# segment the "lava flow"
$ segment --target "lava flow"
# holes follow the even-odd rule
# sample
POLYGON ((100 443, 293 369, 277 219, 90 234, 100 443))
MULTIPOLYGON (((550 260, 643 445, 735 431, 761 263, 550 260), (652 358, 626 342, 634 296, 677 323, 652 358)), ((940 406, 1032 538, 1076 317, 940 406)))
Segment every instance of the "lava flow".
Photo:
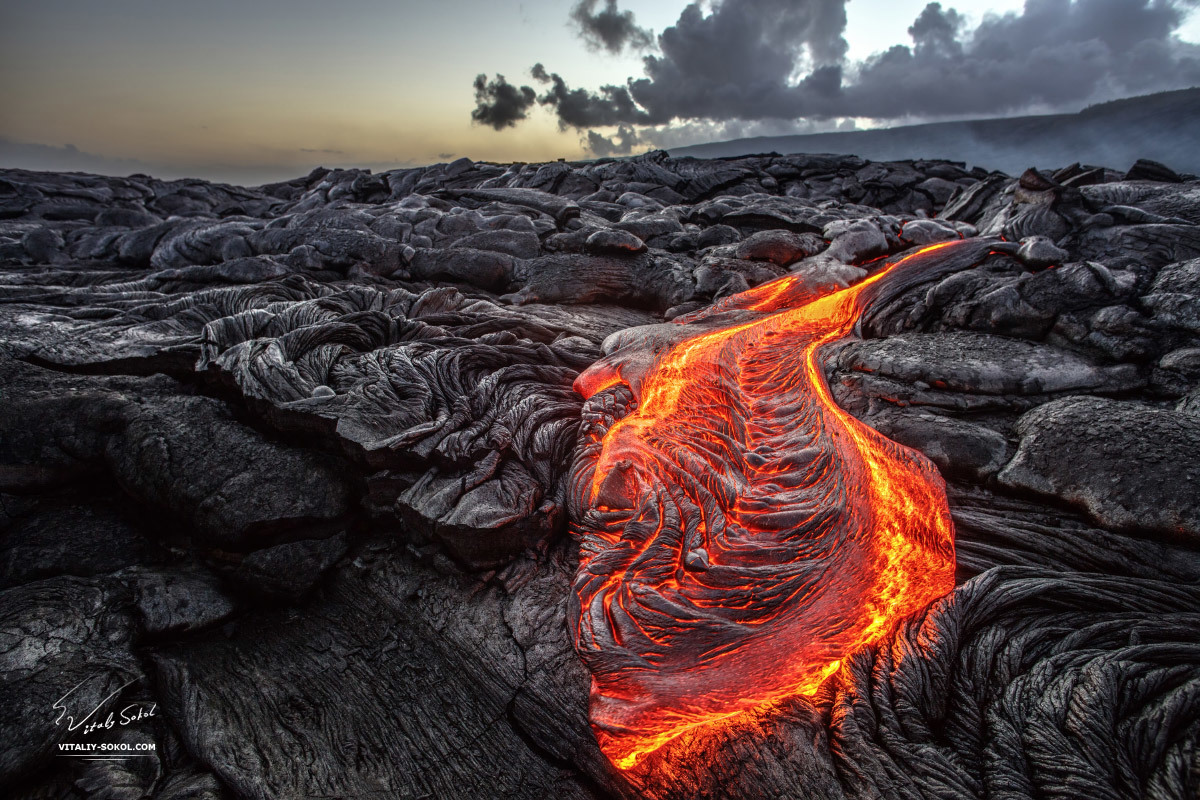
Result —
POLYGON ((793 695, 812 693, 851 653, 883 636, 895 622, 954 588, 953 530, 941 477, 924 457, 883 437, 836 406, 824 378, 818 352, 823 345, 849 334, 864 310, 914 282, 977 262, 986 256, 988 243, 975 240, 933 245, 890 264, 857 285, 817 297, 793 274, 728 299, 684 324, 659 325, 617 334, 614 351, 580 376, 575 386, 586 398, 584 440, 572 477, 571 504, 581 555, 570 616, 576 649, 593 675, 590 715, 601 748, 623 770, 681 733, 793 695))

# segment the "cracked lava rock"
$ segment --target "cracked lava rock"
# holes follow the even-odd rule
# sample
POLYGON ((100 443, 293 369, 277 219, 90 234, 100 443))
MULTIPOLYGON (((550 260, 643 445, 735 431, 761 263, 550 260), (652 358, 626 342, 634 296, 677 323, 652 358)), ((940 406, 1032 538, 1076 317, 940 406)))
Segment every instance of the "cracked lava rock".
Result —
POLYGON ((1200 773, 1200 181, 1144 161, 1125 172, 1082 164, 1012 177, 941 160, 872 163, 849 155, 771 155, 705 161, 654 153, 632 159, 509 165, 467 161, 380 173, 330 169, 265 187, 0 170, 0 709, 0 786, 12 798, 879 798, 1197 797, 1200 773), (111 727, 73 724, 112 715, 111 727))

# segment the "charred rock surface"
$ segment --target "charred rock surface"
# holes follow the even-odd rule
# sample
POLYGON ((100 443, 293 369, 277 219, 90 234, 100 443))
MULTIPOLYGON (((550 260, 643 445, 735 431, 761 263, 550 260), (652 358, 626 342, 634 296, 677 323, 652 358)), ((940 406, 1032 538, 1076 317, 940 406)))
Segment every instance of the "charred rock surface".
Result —
MULTIPOLYGON (((1125 172, 1077 165, 1013 177, 935 161, 883 163, 820 155, 701 161, 653 155, 615 162, 500 165, 468 162, 378 174, 340 169, 268 186, 0 171, 0 719, 0 780, 7 796, 80 798, 489 797, 1194 797, 1200 789, 1200 519, 1200 266, 1200 182, 1146 161, 1125 172), (637 409, 643 378, 700 332, 762 320, 761 300, 783 284, 808 298, 863 284, 922 248, 948 242, 926 269, 867 291, 857 323, 812 353, 832 400, 944 483, 955 548, 954 589, 848 656, 814 696, 789 696, 673 738, 622 771, 600 749, 588 712, 594 674, 575 652, 573 582, 587 554, 569 532, 572 473, 595 433, 637 409), (102 761, 58 745, 128 744, 140 757, 102 761), (572 388, 607 370, 621 379, 580 394, 572 388), (113 726, 74 726, 94 709, 113 726)), ((769 522, 781 501, 771 493, 739 498, 748 519, 769 522)), ((729 395, 720 411, 745 421, 772 401, 729 395)), ((755 357, 734 370, 731 386, 769 365, 755 357)), ((598 478, 620 495, 616 469, 598 478)), ((713 556, 688 550, 693 570, 713 556)))

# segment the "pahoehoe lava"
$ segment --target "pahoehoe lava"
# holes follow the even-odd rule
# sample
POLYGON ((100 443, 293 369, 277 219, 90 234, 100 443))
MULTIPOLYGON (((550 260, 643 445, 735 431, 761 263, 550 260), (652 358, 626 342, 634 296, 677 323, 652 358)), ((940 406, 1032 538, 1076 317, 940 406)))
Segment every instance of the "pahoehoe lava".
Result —
POLYGON ((0 170, 0 709, 0 782, 7 798, 213 800, 311 797, 564 798, 1115 798, 1194 799, 1200 782, 1200 181, 1147 160, 1122 171, 1079 164, 1012 177, 946 161, 869 162, 849 155, 765 155, 707 162, 655 153, 630 159, 511 165, 467 161, 386 172, 327 170, 266 187, 0 170), (154 707, 154 717, 85 734, 55 723, 61 699, 68 713, 154 707), (138 759, 88 761, 58 747, 90 743, 137 747, 138 759))
MULTIPOLYGON (((575 385, 585 398, 618 391, 629 412, 586 427, 573 477, 574 533, 583 540, 571 620, 577 649, 594 676, 590 715, 602 748, 623 769, 684 731, 798 694, 812 694, 849 654, 883 636, 897 621, 952 590, 954 583, 953 529, 941 476, 922 454, 892 442, 840 409, 831 396, 817 355, 821 346, 847 335, 882 286, 895 292, 983 261, 993 243, 978 240, 931 245, 880 266, 866 281, 817 297, 793 274, 727 299, 721 312, 687 318, 686 328, 700 331, 656 351, 653 327, 641 342, 637 328, 620 334, 619 349, 581 374, 575 385)), ((584 415, 603 406, 593 399, 584 415)))

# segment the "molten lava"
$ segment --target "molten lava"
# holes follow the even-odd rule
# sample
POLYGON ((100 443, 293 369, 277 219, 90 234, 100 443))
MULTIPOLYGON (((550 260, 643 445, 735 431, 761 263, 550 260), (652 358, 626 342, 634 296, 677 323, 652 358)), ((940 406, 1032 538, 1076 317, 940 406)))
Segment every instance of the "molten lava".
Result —
POLYGON ((578 377, 576 388, 586 397, 584 441, 572 478, 573 530, 582 545, 571 620, 576 649, 593 675, 590 717, 603 752, 622 770, 681 733, 796 694, 811 694, 852 652, 879 639, 897 621, 954 588, 953 531, 941 478, 927 459, 863 425, 835 404, 820 368, 819 348, 849 334, 868 305, 925 276, 979 261, 988 244, 965 241, 932 246, 890 264, 852 288, 815 297, 794 274, 733 297, 681 325, 667 324, 618 335, 618 349, 578 377))

